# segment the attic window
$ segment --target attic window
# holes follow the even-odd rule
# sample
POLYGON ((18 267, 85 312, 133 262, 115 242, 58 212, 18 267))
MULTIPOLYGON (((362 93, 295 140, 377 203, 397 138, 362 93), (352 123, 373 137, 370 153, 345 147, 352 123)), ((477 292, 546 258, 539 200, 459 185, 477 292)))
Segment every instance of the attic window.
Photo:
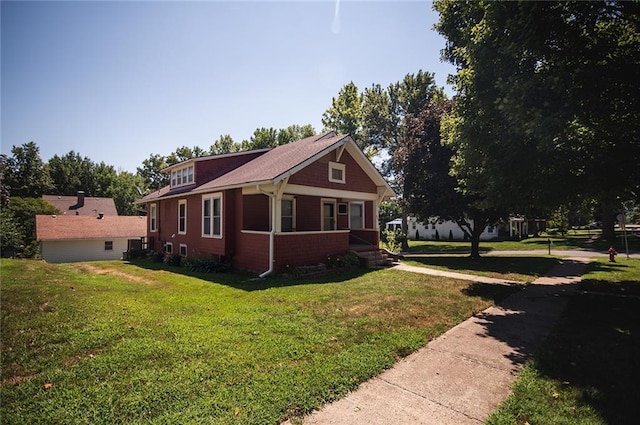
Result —
POLYGON ((339 183, 343 184, 346 182, 345 173, 345 164, 337 163, 333 162, 329 162, 329 173, 328 177, 330 182, 339 183))
POLYGON ((194 169, 193 165, 189 165, 191 166, 187 166, 173 170, 171 173, 171 187, 177 187, 187 185, 194 183, 194 169))

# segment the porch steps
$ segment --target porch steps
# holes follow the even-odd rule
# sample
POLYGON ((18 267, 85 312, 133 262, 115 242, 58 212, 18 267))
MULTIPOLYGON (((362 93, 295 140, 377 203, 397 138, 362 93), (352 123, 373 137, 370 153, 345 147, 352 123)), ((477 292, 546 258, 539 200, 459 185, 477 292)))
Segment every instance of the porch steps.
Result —
POLYGON ((390 267, 397 263, 399 256, 388 251, 384 249, 375 249, 373 250, 354 250, 355 255, 359 257, 361 260, 362 265, 371 268, 383 268, 390 267))

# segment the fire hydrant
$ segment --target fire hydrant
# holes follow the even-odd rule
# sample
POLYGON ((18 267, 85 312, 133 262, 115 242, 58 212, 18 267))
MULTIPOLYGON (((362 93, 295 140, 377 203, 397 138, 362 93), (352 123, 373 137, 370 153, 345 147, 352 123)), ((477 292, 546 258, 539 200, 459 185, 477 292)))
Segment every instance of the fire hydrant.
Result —
POLYGON ((609 257, 609 261, 611 262, 615 262, 615 257, 618 253, 617 252, 613 247, 614 246, 610 246, 609 251, 608 249, 609 257))

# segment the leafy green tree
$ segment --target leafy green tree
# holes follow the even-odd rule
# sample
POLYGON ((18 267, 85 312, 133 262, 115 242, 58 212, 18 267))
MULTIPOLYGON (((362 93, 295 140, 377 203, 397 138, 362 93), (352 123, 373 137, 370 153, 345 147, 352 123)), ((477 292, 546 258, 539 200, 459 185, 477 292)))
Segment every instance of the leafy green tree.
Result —
POLYGON ((11 197, 7 207, 3 209, 1 213, 2 225, 1 244, 2 242, 2 256, 20 256, 31 257, 37 254, 38 250, 38 244, 36 238, 35 216, 39 214, 59 214, 58 210, 42 198, 33 198, 11 197))
POLYGON ((468 191, 482 194, 490 203, 518 211, 536 207, 551 210, 576 197, 593 198, 600 201, 606 237, 613 238, 613 220, 622 200, 638 197, 640 180, 640 148, 639 137, 640 109, 636 75, 640 72, 640 44, 640 3, 617 1, 568 2, 463 2, 440 0, 433 4, 440 14, 437 30, 448 39, 443 56, 458 67, 458 71, 453 80, 457 86, 458 95, 448 137, 455 149, 454 171, 468 191))
POLYGON ((48 166, 49 174, 53 183, 53 193, 60 195, 65 195, 70 196, 74 195, 79 191, 85 191, 87 196, 99 196, 96 192, 94 177, 94 163, 87 157, 83 157, 73 150, 62 156, 54 155, 48 162, 48 166))
POLYGON ((229 134, 223 135, 210 146, 209 151, 209 155, 218 155, 231 153, 239 151, 240 145, 234 142, 233 138, 229 134))
POLYGON ((352 81, 348 83, 339 91, 338 96, 332 99, 332 105, 322 115, 322 123, 326 130, 333 130, 341 134, 349 134, 356 143, 362 148, 366 148, 366 141, 361 139, 362 115, 362 97, 356 85, 352 81))
POLYGON ((113 198, 117 210, 119 215, 131 216, 132 215, 139 215, 143 213, 143 208, 134 204, 134 202, 142 196, 137 189, 144 185, 144 180, 141 176, 132 174, 131 172, 121 171, 112 182, 108 190, 108 196, 113 198))
POLYGON ((439 220, 449 220, 458 224, 467 239, 471 241, 471 258, 480 258, 479 245, 480 237, 487 225, 496 223, 502 214, 484 203, 480 196, 461 190, 459 182, 450 172, 450 164, 453 154, 452 148, 441 142, 441 121, 452 111, 453 101, 440 99, 427 104, 419 115, 407 121, 407 139, 394 152, 393 159, 396 168, 402 167, 403 171, 400 178, 402 183, 404 196, 403 200, 406 210, 424 223, 435 217, 439 220))
POLYGON ((242 151, 246 151, 250 150, 270 148, 277 146, 277 141, 278 131, 273 128, 257 128, 253 133, 249 141, 243 141, 242 146, 242 151))
POLYGON ((166 160, 167 166, 169 166, 191 159, 195 157, 195 154, 193 149, 186 146, 181 146, 183 147, 178 148, 172 153, 167 156, 165 160, 166 160))
POLYGON ((315 131, 311 125, 309 124, 304 126, 292 125, 284 129, 280 129, 277 134, 276 139, 276 145, 282 145, 287 144, 301 139, 315 135, 315 131))
POLYGON ((140 188, 142 192, 145 189, 157 190, 169 184, 169 176, 160 171, 168 166, 167 162, 164 156, 157 154, 151 154, 148 159, 143 160, 142 167, 136 167, 137 175, 143 179, 143 183, 140 188))
POLYGON ((29 142, 19 146, 13 146, 11 150, 13 156, 5 156, 3 159, 3 183, 11 196, 32 197, 39 197, 51 190, 52 184, 47 168, 45 164, 40 157, 38 146, 33 142, 29 142))

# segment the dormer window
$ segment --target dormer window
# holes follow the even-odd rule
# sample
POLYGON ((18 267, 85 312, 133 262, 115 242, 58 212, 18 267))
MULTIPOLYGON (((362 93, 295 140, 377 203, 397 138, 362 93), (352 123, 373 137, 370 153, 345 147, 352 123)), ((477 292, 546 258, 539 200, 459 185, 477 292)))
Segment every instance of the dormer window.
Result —
POLYGON ((330 182, 339 183, 346 183, 345 172, 345 164, 337 163, 333 162, 329 162, 329 173, 328 177, 330 182))
POLYGON ((173 170, 171 173, 171 187, 177 187, 187 185, 194 183, 194 169, 193 165, 189 165, 191 166, 187 166, 173 170))

